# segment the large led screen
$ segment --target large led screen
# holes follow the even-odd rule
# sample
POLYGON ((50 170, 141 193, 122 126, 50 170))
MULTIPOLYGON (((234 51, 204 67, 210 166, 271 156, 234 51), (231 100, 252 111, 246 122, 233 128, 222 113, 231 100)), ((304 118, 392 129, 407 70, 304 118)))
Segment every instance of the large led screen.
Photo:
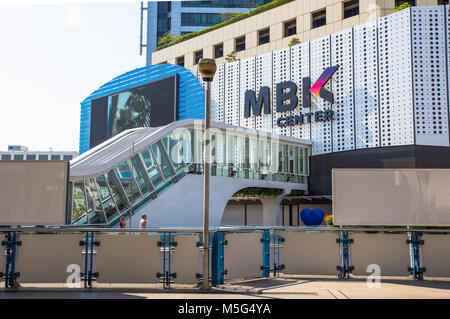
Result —
POLYGON ((164 79, 155 81, 144 85, 129 89, 104 97, 92 100, 91 103, 91 115, 90 148, 91 148, 127 129, 139 127, 157 127, 166 125, 176 120, 176 76, 172 76, 164 79))

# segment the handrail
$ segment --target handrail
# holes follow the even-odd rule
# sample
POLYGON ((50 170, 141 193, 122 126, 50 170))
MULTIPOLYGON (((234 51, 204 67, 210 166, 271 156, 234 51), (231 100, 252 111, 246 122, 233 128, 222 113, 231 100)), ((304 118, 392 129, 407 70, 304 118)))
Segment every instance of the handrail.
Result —
MULTIPOLYGON (((219 227, 210 229, 210 232, 214 232, 218 231, 225 232, 241 232, 256 231, 273 230, 296 231, 332 232, 350 231, 357 232, 402 232, 406 233, 411 232, 422 232, 445 233, 450 232, 450 228, 393 228, 367 227, 311 227, 279 226, 257 226, 255 227, 219 227)), ((0 232, 35 232, 50 233, 59 232, 63 233, 68 232, 87 232, 108 233, 112 232, 129 233, 161 233, 165 232, 174 233, 203 233, 201 227, 195 228, 182 228, 178 229, 170 228, 149 228, 145 229, 135 228, 106 228, 84 227, 63 226, 41 227, 0 227, 0 232)))

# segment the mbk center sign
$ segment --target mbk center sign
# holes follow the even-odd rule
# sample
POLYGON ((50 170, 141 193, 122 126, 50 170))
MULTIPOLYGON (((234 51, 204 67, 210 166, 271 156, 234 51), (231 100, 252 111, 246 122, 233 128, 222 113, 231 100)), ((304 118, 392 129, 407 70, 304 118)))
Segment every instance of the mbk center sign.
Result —
MULTIPOLYGON (((333 93, 324 88, 325 85, 336 71, 339 67, 339 65, 327 68, 311 87, 311 77, 306 77, 302 79, 302 99, 303 103, 302 108, 311 108, 311 93, 333 104, 334 100, 333 93)), ((249 90, 245 91, 244 117, 249 118, 252 112, 254 116, 261 116, 262 109, 264 109, 264 114, 270 114, 270 89, 266 85, 260 88, 257 99, 255 91, 249 90)), ((292 111, 298 106, 297 85, 291 81, 288 81, 276 84, 276 112, 281 112, 292 111)), ((317 122, 333 121, 334 112, 331 110, 313 112, 301 113, 291 116, 281 117, 277 119, 277 126, 282 127, 300 125, 314 121, 317 122)))

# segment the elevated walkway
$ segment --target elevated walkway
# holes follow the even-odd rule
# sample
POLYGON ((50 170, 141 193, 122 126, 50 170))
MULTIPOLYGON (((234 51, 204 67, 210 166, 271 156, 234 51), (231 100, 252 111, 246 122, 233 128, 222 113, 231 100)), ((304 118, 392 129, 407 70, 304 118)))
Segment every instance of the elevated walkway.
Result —
MULTIPOLYGON (((131 225, 137 227, 142 213, 147 214, 151 227, 192 227, 201 226, 202 220, 203 178, 203 120, 183 120, 158 128, 138 128, 125 131, 97 146, 70 162, 71 200, 72 224, 97 224, 113 226, 118 225, 119 216, 132 217, 131 225)), ((311 141, 295 139, 217 123, 213 123, 211 131, 211 226, 219 226, 225 206, 232 195, 238 190, 249 187, 281 188, 287 194, 294 190, 307 190, 308 174, 308 161, 311 141)))

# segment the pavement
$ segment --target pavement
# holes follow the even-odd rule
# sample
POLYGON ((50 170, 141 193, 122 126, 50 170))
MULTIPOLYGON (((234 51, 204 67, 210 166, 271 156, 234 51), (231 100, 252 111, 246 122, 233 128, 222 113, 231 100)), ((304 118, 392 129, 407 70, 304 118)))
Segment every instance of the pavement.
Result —
POLYGON ((229 281, 218 287, 213 288, 208 292, 202 292, 196 286, 180 285, 172 285, 170 289, 164 289, 161 284, 147 285, 132 284, 122 285, 104 285, 97 284, 95 288, 89 290, 82 288, 71 289, 58 284, 22 284, 20 288, 14 289, 0 289, 0 299, 26 299, 30 298, 73 299, 95 299, 99 298, 108 299, 450 299, 450 280, 446 278, 426 278, 422 281, 415 281, 407 277, 382 277, 379 287, 369 287, 365 277, 356 277, 340 280, 333 276, 311 276, 283 275, 276 278, 253 278, 229 281))

